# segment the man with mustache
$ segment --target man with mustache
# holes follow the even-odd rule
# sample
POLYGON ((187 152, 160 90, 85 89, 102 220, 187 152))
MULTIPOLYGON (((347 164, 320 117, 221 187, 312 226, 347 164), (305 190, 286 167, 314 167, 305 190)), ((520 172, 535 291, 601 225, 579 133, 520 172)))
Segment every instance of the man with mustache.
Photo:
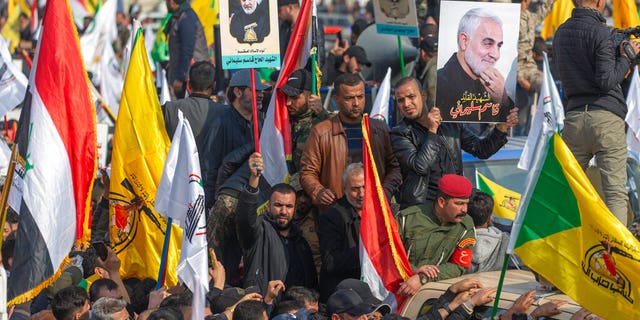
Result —
MULTIPOLYGON (((270 31, 269 16, 269 0, 239 0, 239 6, 234 6, 238 9, 230 15, 230 32, 232 36, 236 38, 239 43, 259 43, 263 42, 264 38, 269 35, 270 31)), ((230 2, 230 8, 234 8, 234 7, 230 2)), ((237 0, 229 0, 233 1, 237 0)))
POLYGON ((407 252, 409 261, 414 269, 414 275, 401 285, 398 293, 406 295, 412 295, 424 284, 431 281, 437 281, 457 277, 463 274, 466 269, 470 268, 472 259, 472 251, 475 244, 475 235, 473 219, 466 214, 472 187, 471 182, 463 176, 452 174, 446 174, 438 182, 439 192, 434 202, 422 205, 413 206, 400 211, 397 217, 399 232, 407 252))
MULTIPOLYGON (((505 78, 495 66, 500 57, 500 52, 503 42, 502 22, 500 18, 485 9, 477 8, 469 10, 461 19, 458 28, 458 50, 437 73, 436 105, 442 110, 444 120, 450 120, 453 116, 449 113, 458 108, 464 109, 471 106, 488 105, 499 105, 499 112, 496 116, 500 119, 504 119, 514 104, 505 92, 505 78)), ((470 114, 460 115, 456 118, 460 120, 478 121, 479 117, 477 111, 470 114)))
POLYGON ((320 241, 320 248, 322 263, 320 274, 320 301, 324 302, 336 290, 336 286, 343 280, 351 278, 359 279, 361 273, 359 255, 359 236, 361 215, 364 198, 364 168, 361 162, 349 164, 346 168, 342 177, 344 196, 338 200, 319 217, 317 233, 320 241))
MULTIPOLYGON (((343 195, 343 184, 340 178, 348 164, 362 162, 362 143, 363 135, 361 123, 364 109, 365 89, 364 81, 356 74, 346 73, 336 77, 334 100, 339 109, 338 114, 312 127, 301 158, 300 183, 315 205, 319 206, 321 213, 343 195)), ((395 194, 401 183, 401 176, 400 167, 392 149, 389 134, 389 127, 381 120, 370 119, 370 138, 372 151, 380 178, 388 199, 395 194)))

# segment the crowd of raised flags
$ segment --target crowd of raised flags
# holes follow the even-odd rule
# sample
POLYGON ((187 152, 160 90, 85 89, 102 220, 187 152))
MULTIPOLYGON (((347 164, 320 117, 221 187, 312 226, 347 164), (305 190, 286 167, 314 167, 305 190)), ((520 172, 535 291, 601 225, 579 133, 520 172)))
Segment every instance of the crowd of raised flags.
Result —
MULTIPOLYGON (((110 43, 116 36, 108 21, 115 15, 115 0, 106 1, 96 15, 93 28, 78 40, 67 0, 48 0, 27 93, 26 79, 12 63, 6 45, 0 43, 0 55, 10 77, 0 85, 3 114, 24 100, 17 143, 19 156, 24 160, 24 168, 17 173, 22 181, 20 220, 12 274, 6 291, 9 304, 16 304, 30 299, 54 280, 69 261, 67 256, 72 247, 88 242, 90 229, 90 197, 96 173, 96 114, 95 101, 110 106, 115 125, 111 170, 112 217, 116 224, 110 227, 112 245, 122 262, 122 277, 161 278, 168 285, 184 282, 194 294, 194 306, 204 306, 204 295, 208 288, 207 257, 202 186, 197 153, 188 121, 181 119, 174 137, 167 137, 152 69, 141 28, 134 29, 126 56, 125 78, 118 73, 110 43), (101 81, 100 99, 87 78, 85 70, 91 70, 101 81)), ((561 139, 564 110, 545 57, 543 84, 531 131, 518 167, 529 171, 525 191, 521 196, 478 174, 477 185, 496 199, 495 215, 515 220, 509 252, 518 254, 525 263, 579 303, 609 320, 639 317, 640 245, 627 229, 612 216, 561 139), (512 201, 509 208, 497 208, 506 197, 512 201)), ((401 307, 404 298, 391 294, 412 273, 369 149, 367 118, 363 122, 363 147, 366 187, 360 234, 362 273, 377 297, 401 307)), ((284 96, 277 91, 266 117, 261 143, 269 182, 275 183, 287 180, 286 158, 291 156, 288 114, 284 105, 284 96)), ((277 84, 284 83, 292 72, 306 63, 311 47, 311 1, 303 1, 300 15, 277 84)), ((630 150, 640 153, 640 79, 636 68, 627 99, 629 132, 627 140, 630 150)), ((571 0, 558 0, 542 31, 549 36, 571 9, 571 0)), ((382 115, 388 122, 389 71, 374 107, 373 116, 382 115)), ((616 13, 630 10, 614 9, 614 19, 622 29, 639 21, 616 13)), ((197 13, 217 11, 207 1, 196 1, 193 5, 197 13)), ((1 167, 9 163, 8 149, 3 147, 0 155, 1 167)), ((201 308, 194 308, 194 319, 202 319, 201 308)), ((614 8, 624 8, 625 1, 614 1, 614 8)), ((71 7, 78 6, 78 0, 71 0, 71 7)))

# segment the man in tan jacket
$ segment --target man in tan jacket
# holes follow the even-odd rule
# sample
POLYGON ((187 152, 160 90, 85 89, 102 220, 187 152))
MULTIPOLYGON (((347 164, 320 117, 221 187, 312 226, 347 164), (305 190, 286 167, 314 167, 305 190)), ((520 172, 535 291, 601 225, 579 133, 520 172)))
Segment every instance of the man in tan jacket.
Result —
MULTIPOLYGON (((331 118, 319 123, 313 127, 307 140, 301 161, 300 182, 304 190, 311 198, 314 204, 319 206, 321 211, 343 196, 342 176, 344 169, 348 164, 362 161, 362 134, 361 123, 365 101, 365 84, 357 74, 343 74, 338 77, 334 83, 335 89, 334 101, 339 108, 339 113, 331 118)), ((389 133, 389 127, 382 121, 370 119, 370 135, 372 150, 379 175, 388 199, 397 191, 401 183, 401 174, 399 164, 391 148, 389 133)))

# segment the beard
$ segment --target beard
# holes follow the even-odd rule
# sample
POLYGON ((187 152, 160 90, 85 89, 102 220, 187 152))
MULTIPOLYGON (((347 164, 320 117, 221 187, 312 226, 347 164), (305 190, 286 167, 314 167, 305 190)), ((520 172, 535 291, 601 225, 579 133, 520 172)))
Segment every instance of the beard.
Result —
POLYGON ((244 12, 248 15, 250 15, 255 12, 255 11, 257 7, 257 5, 255 5, 251 7, 246 7, 244 6, 242 7, 244 12))
POLYGON ((291 224, 291 220, 288 220, 285 224, 281 224, 280 222, 276 220, 273 225, 278 231, 281 231, 289 229, 291 224))
MULTIPOLYGON (((488 57, 486 59, 482 58, 484 57, 478 56, 469 49, 464 51, 464 57, 467 64, 475 75, 479 76, 489 67, 484 60, 494 60, 488 57)), ((495 64, 495 61, 492 62, 495 64)))

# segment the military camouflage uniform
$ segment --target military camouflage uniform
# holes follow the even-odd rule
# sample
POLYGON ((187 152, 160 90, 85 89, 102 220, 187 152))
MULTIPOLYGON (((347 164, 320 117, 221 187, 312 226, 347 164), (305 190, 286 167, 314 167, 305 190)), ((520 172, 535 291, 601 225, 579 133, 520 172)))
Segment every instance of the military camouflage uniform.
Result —
POLYGON ((436 90, 437 68, 437 56, 433 56, 427 63, 422 73, 419 78, 421 82, 422 86, 422 90, 427 91, 427 106, 431 107, 435 105, 436 90))
POLYGON ((229 235, 227 231, 235 232, 235 226, 233 217, 237 206, 238 201, 237 197, 222 193, 217 196, 217 198, 208 217, 211 221, 207 222, 207 230, 208 244, 214 248, 220 248, 221 244, 229 235))
POLYGON ((316 124, 329 118, 329 115, 324 108, 320 114, 316 115, 310 110, 306 113, 298 117, 291 119, 292 154, 292 161, 288 161, 289 171, 292 175, 300 170, 300 164, 306 141, 308 138, 311 128, 316 124))
POLYGON ((471 266, 472 252, 475 242, 475 233, 473 221, 469 215, 465 215, 461 223, 443 225, 435 213, 433 202, 428 202, 424 205, 412 206, 400 211, 396 218, 398 224, 399 234, 405 247, 410 264, 414 269, 423 265, 438 265, 439 272, 437 278, 429 278, 429 281, 438 281, 457 277, 461 275, 471 266))
POLYGON ((542 74, 539 70, 535 61, 532 55, 533 48, 535 40, 535 28, 541 23, 552 8, 554 0, 541 0, 540 2, 530 5, 529 9, 521 13, 519 34, 518 51, 517 78, 519 82, 524 79, 529 81, 532 87, 535 91, 539 91, 542 80, 542 74))

